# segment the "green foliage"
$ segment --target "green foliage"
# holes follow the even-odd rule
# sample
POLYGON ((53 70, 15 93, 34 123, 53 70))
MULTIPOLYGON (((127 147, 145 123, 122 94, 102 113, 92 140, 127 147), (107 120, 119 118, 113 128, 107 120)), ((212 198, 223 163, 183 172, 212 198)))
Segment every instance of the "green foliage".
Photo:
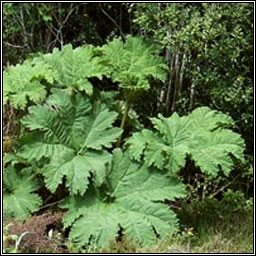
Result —
POLYGON ((71 45, 64 46, 62 50, 54 49, 52 54, 46 54, 25 62, 21 65, 11 66, 4 73, 4 104, 9 100, 14 107, 24 109, 30 101, 37 103, 45 99, 46 95, 46 90, 44 80, 53 87, 66 88, 70 91, 75 89, 80 91, 84 91, 90 95, 93 93, 93 87, 88 78, 96 77, 102 79, 103 75, 109 76, 123 88, 131 90, 149 89, 148 77, 152 76, 157 79, 164 80, 166 73, 165 71, 166 67, 161 58, 156 55, 156 49, 152 46, 148 46, 143 42, 142 38, 128 36, 125 45, 120 39, 116 39, 96 51, 93 46, 89 45, 73 49, 71 45), (96 57, 100 54, 103 56, 96 57))
POLYGON ((253 198, 246 199, 244 193, 241 191, 234 191, 230 189, 227 189, 224 194, 222 199, 223 203, 225 206, 223 206, 223 210, 227 211, 235 212, 239 212, 248 211, 248 213, 253 213, 253 198))
MULTIPOLYGON (((121 119, 124 114, 125 110, 125 103, 124 101, 119 99, 119 92, 117 91, 100 91, 102 92, 95 93, 97 97, 99 97, 101 102, 102 102, 107 105, 109 109, 119 113, 118 119, 122 120, 121 119)), ((127 117, 126 122, 132 130, 141 130, 144 126, 139 120, 140 117, 133 108, 130 108, 127 117)))
POLYGON ((46 88, 43 81, 47 81, 47 82, 52 84, 57 75, 54 69, 50 66, 43 62, 39 56, 34 59, 25 61, 22 65, 18 64, 15 66, 11 66, 4 71, 3 78, 3 93, 4 95, 3 100, 4 106, 9 99, 13 107, 19 109, 24 110, 27 105, 31 102, 36 103, 42 102, 46 97, 46 88))
POLYGON ((28 168, 25 168, 19 171, 12 167, 10 167, 4 170, 3 178, 4 192, 3 191, 4 198, 3 202, 4 218, 7 219, 13 217, 20 219, 26 219, 30 213, 38 210, 42 202, 41 198, 34 192, 39 189, 39 185, 32 173, 32 170, 28 168))
POLYGON ((106 69, 98 63, 96 58, 94 58, 94 46, 88 45, 74 49, 73 50, 71 45, 65 45, 61 51, 55 48, 52 54, 48 54, 44 56, 45 61, 52 66, 53 69, 57 71, 58 75, 56 81, 59 86, 66 88, 74 88, 79 90, 84 91, 90 95, 92 94, 93 90, 92 84, 88 80, 88 78, 95 77, 102 79, 102 74, 106 73, 106 69))
POLYGON ((38 161, 44 157, 50 158, 50 163, 43 167, 42 172, 45 178, 45 182, 47 187, 50 191, 54 192, 62 181, 63 176, 66 176, 66 184, 71 194, 84 194, 88 186, 89 180, 92 171, 98 186, 104 181, 106 163, 110 161, 110 154, 106 151, 118 137, 122 133, 121 129, 112 127, 112 125, 118 115, 114 112, 110 112, 103 104, 96 102, 92 105, 87 97, 84 96, 80 93, 69 95, 60 90, 56 90, 48 99, 45 105, 41 106, 34 106, 29 109, 29 115, 22 119, 22 123, 28 128, 34 132, 24 139, 26 142, 22 148, 19 155, 29 161, 36 160, 38 161))
MULTIPOLYGON (((67 43, 72 43, 73 47, 92 43, 96 45, 101 45, 115 25, 106 21, 107 17, 101 12, 95 13, 94 8, 100 4, 87 5, 76 3, 4 3, 3 6, 3 65, 8 67, 8 63, 12 65, 22 62, 29 54, 37 52, 51 52, 54 47, 60 48, 67 43), (105 25, 104 31, 100 28, 105 25)), ((119 4, 113 6, 114 11, 119 10, 119 4)))
POLYGON ((160 169, 166 169, 173 173, 181 169, 185 164, 186 155, 190 155, 195 162, 204 172, 213 176, 217 175, 220 166, 225 175, 229 174, 233 162, 230 156, 230 152, 238 159, 243 160, 244 142, 240 135, 220 126, 231 124, 232 120, 226 115, 213 111, 205 107, 194 110, 190 115, 180 118, 176 112, 171 117, 166 118, 161 115, 156 118, 150 118, 156 132, 146 129, 141 132, 135 133, 128 139, 126 143, 129 147, 130 154, 135 160, 140 160, 142 155, 147 166, 155 166, 160 169))
POLYGON ((150 85, 148 79, 150 77, 164 81, 166 77, 166 70, 167 68, 163 61, 157 54, 158 50, 152 45, 148 45, 144 42, 142 38, 138 37, 127 36, 125 44, 119 39, 115 39, 102 47, 101 49, 103 54, 101 61, 108 69, 108 74, 114 82, 118 82, 120 87, 129 90, 136 90, 134 91, 149 89, 150 85))
MULTIPOLYGON (((235 122, 237 131, 242 134, 245 140, 248 152, 252 155, 253 149, 252 131, 253 117, 253 15, 253 3, 199 3, 195 4, 185 3, 161 3, 141 4, 130 5, 130 11, 133 15, 133 32, 144 35, 153 42, 160 45, 165 53, 166 60, 169 66, 169 73, 165 88, 161 88, 156 91, 152 91, 156 107, 152 111, 154 115, 160 110, 162 114, 166 106, 174 105, 179 114, 183 114, 196 107, 205 106, 220 110, 231 115, 235 122), (168 86, 171 80, 171 87, 168 92, 168 86)), ((148 102, 142 99, 144 106, 141 113, 147 115, 149 109, 152 104, 152 99, 148 102)), ((175 110, 167 107, 166 112, 167 116, 175 110)))
MULTIPOLYGON (((128 117, 130 108, 129 103, 132 102, 139 91, 150 89, 149 79, 150 77, 162 81, 166 78, 166 73, 167 67, 164 63, 162 58, 157 55, 159 52, 157 48, 153 45, 148 45, 139 37, 133 37, 128 35, 125 43, 120 40, 122 39, 115 39, 99 49, 99 54, 101 54, 99 62, 107 67, 108 72, 107 74, 113 81, 118 83, 119 87, 124 89, 124 96, 125 100, 124 107, 124 112, 120 128, 124 129, 127 118, 128 117)), ((122 141, 122 136, 120 136, 117 146, 120 146, 122 141)))
POLYGON ((116 149, 113 154, 113 159, 106 178, 104 187, 99 190, 92 187, 84 197, 77 196, 68 198, 65 202, 61 204, 61 208, 67 208, 68 212, 63 221, 65 227, 72 225, 70 235, 70 239, 81 246, 89 243, 91 238, 97 243, 98 247, 104 247, 114 240, 121 228, 123 234, 135 241, 144 245, 148 245, 156 242, 156 234, 162 239, 166 238, 178 230, 177 221, 175 215, 167 206, 162 203, 165 199, 173 200, 184 196, 185 192, 182 183, 174 177, 166 177, 165 173, 160 173, 153 168, 149 168, 130 160, 128 153, 122 153, 121 149, 116 149), (81 227, 86 227, 86 229, 81 229, 81 227))
MULTIPOLYGON (((246 57, 252 52, 250 33, 244 32, 250 28, 250 5, 188 4, 135 4, 133 15, 141 33, 149 38, 127 35, 121 31, 122 21, 119 30, 123 40, 115 37, 115 31, 109 37, 116 38, 101 47, 90 46, 86 38, 86 45, 75 48, 70 44, 63 46, 65 41, 64 27, 70 17, 76 17, 80 10, 89 10, 89 5, 66 5, 72 8, 54 8, 62 5, 33 4, 21 6, 6 3, 5 13, 18 19, 21 27, 12 26, 4 31, 4 38, 9 37, 11 33, 21 33, 26 40, 27 49, 32 49, 34 44, 24 24, 33 24, 34 15, 30 20, 26 14, 35 9, 46 28, 38 34, 48 40, 47 53, 58 43, 60 47, 45 55, 37 55, 21 64, 8 67, 4 72, 4 104, 19 111, 20 115, 29 114, 20 120, 24 134, 12 148, 13 152, 5 157, 4 188, 4 210, 7 217, 24 218, 38 209, 42 199, 34 192, 39 188, 30 169, 26 167, 19 172, 14 167, 33 166, 38 176, 42 175, 47 189, 52 193, 51 198, 58 200, 68 193, 68 197, 59 207, 68 210, 63 220, 64 227, 69 231, 70 242, 78 248, 104 248, 114 241, 124 237, 143 246, 153 245, 159 237, 161 241, 180 230, 177 217, 167 204, 186 195, 183 184, 178 177, 186 168, 186 163, 194 163, 201 168, 204 185, 219 181, 219 171, 224 172, 226 181, 236 157, 238 165, 243 160, 244 142, 240 135, 228 129, 242 121, 249 124, 252 95, 250 72, 250 59, 246 57), (156 113, 163 112, 167 115, 174 112, 176 100, 181 112, 188 113, 188 102, 191 110, 196 106, 208 105, 218 109, 220 104, 225 113, 234 113, 235 122, 227 115, 202 106, 188 115, 181 117, 176 112, 167 118, 160 114, 155 118, 156 113), (121 132, 125 129, 125 137, 135 129, 140 130, 125 141, 129 150, 114 149, 113 144, 118 140, 116 147, 122 146, 121 132), (130 103, 142 110, 144 120, 151 115, 152 130, 140 123, 141 117, 131 107, 130 103), (229 110, 242 105, 241 115, 229 110), (108 91, 117 85, 121 90, 108 91), (114 126, 121 120, 121 129, 114 126), (129 130, 124 128, 126 122, 130 124, 129 130), (148 97, 141 93, 147 90, 148 97), (50 34, 56 32, 55 39, 50 34), (136 102, 137 95, 142 97, 136 102), (187 162, 188 156, 193 161, 187 162)), ((233 209, 252 208, 250 200, 245 201, 241 192, 226 191, 223 185, 223 203, 239 205, 233 209)), ((98 4, 99 10, 106 16, 115 9, 112 5, 98 4)), ((248 166, 241 177, 250 181, 252 169, 248 166)), ((85 43, 85 36, 80 35, 78 41, 85 43)), ((68 31, 76 27, 72 22, 68 31)), ((193 166, 191 172, 200 169, 193 166)), ((83 12, 86 21, 88 12, 83 12)), ((217 187, 214 192, 219 196, 217 187)))
POLYGON ((79 47, 73 50, 71 45, 65 45, 62 50, 54 49, 53 53, 40 56, 24 62, 23 64, 10 67, 4 71, 4 106, 8 100, 9 100, 14 108, 21 109, 23 110, 31 102, 35 103, 42 102, 46 97, 46 84, 43 82, 48 82, 48 87, 67 88, 68 91, 76 89, 85 92, 91 95, 93 91, 92 85, 88 80, 88 78, 97 77, 101 79, 103 74, 106 73, 106 68, 99 64, 94 56, 94 47, 89 45, 83 47, 79 47))

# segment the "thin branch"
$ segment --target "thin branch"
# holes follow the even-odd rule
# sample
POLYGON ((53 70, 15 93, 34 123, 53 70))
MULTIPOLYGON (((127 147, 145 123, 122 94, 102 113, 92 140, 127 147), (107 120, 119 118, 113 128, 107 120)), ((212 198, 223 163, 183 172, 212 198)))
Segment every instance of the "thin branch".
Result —
POLYGON ((208 197, 211 198, 212 198, 221 192, 235 181, 239 176, 238 174, 234 179, 227 184, 222 187, 214 193, 213 194, 208 197))
POLYGON ((70 6, 71 9, 70 10, 63 21, 61 21, 61 17, 57 18, 56 14, 54 12, 53 15, 57 22, 59 26, 59 28, 55 28, 53 25, 49 26, 49 28, 54 36, 55 36, 55 39, 50 43, 48 48, 50 48, 50 47, 52 44, 55 45, 57 41, 60 43, 62 49, 64 43, 62 31, 63 27, 68 20, 73 11, 75 10, 76 6, 73 7, 73 2, 70 6), (53 31, 55 30, 56 32, 53 31))
POLYGON ((62 23, 62 26, 67 22, 70 16, 75 9, 77 7, 73 7, 73 3, 71 3, 70 8, 70 10, 65 19, 62 23))
POLYGON ((121 36, 123 41, 125 41, 125 36, 122 30, 122 29, 112 17, 102 8, 101 4, 99 4, 100 9, 103 13, 104 14, 110 19, 119 30, 119 32, 121 36))
POLYGON ((62 198, 61 200, 51 203, 45 205, 39 208, 39 210, 41 210, 50 206, 53 206, 60 203, 60 202, 64 200, 62 198))
POLYGON ((17 45, 12 44, 8 42, 4 42, 5 45, 15 48, 23 48, 23 46, 17 45))
POLYGON ((34 233, 36 232, 25 231, 25 232, 21 234, 15 244, 15 250, 18 250, 18 248, 22 239, 26 234, 34 233))
POLYGON ((24 23, 24 19, 23 10, 24 9, 20 8, 20 15, 21 19, 20 23, 22 27, 23 31, 23 35, 25 42, 25 46, 29 47, 29 42, 26 28, 24 23))

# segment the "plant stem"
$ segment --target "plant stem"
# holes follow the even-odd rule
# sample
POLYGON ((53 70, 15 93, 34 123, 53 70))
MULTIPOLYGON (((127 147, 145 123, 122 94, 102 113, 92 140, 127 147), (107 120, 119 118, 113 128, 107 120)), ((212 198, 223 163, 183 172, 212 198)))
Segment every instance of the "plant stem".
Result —
MULTIPOLYGON (((129 103, 127 99, 125 102, 125 106, 124 104, 125 107, 123 116, 120 127, 123 131, 125 126, 125 125, 129 110, 129 103)), ((116 146, 119 147, 120 147, 122 140, 122 134, 121 134, 118 141, 116 146)))

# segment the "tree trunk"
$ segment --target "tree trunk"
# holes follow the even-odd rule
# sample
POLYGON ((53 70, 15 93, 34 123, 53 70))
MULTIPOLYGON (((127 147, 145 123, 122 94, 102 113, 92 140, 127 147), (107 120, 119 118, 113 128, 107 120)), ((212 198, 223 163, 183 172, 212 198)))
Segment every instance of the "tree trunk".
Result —
POLYGON ((185 53, 183 53, 181 61, 180 75, 179 80, 179 95, 182 90, 183 84, 183 80, 185 68, 185 60, 186 56, 185 53))
POLYGON ((171 94, 172 84, 173 74, 173 70, 174 62, 176 54, 174 53, 173 52, 169 67, 169 78, 167 91, 166 96, 166 104, 165 102, 166 108, 166 114, 168 114, 171 103, 170 102, 171 94))
POLYGON ((193 82, 193 80, 191 85, 190 92, 190 102, 189 109, 192 110, 194 106, 194 100, 195 86, 193 82))
POLYGON ((178 89, 179 77, 179 54, 177 53, 174 55, 176 56, 175 59, 175 82, 173 96, 171 108, 171 112, 172 114, 175 110, 176 97, 178 89))

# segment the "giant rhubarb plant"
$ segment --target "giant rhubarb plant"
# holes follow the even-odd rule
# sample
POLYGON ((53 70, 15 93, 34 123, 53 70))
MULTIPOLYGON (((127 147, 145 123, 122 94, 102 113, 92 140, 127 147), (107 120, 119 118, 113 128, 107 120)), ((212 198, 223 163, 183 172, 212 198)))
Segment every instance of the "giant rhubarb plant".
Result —
POLYGON ((4 98, 4 106, 8 100, 9 100, 14 108, 23 109, 31 102, 36 103, 42 102, 47 97, 47 87, 53 88, 51 87, 63 88, 69 91, 74 89, 85 92, 90 95, 93 93, 93 87, 88 78, 95 77, 101 79, 106 72, 106 67, 100 64, 95 56, 94 52, 95 48, 93 46, 89 45, 84 46, 73 49, 71 45, 65 45, 61 51, 55 48, 51 54, 41 55, 17 65, 8 67, 4 72, 3 86, 4 98))
POLYGON ((55 85, 63 88, 72 89, 76 89, 80 91, 84 91, 90 95, 93 93, 93 87, 88 78, 95 77, 102 79, 102 77, 107 71, 105 67, 99 63, 97 58, 94 57, 95 53, 94 54, 95 49, 93 46, 89 45, 84 46, 73 49, 71 45, 65 45, 62 50, 54 49, 52 54, 48 54, 43 56, 44 61, 54 69, 58 74, 56 78, 55 85))
MULTIPOLYGON (((149 79, 150 78, 161 80, 165 80, 167 67, 164 63, 164 60, 160 57, 158 55, 157 49, 152 45, 147 45, 142 38, 138 37, 127 36, 125 44, 121 39, 115 39, 101 48, 102 53, 99 62, 107 68, 107 74, 113 81, 118 83, 120 88, 122 88, 124 92, 125 104, 123 118, 121 124, 121 128, 124 129, 130 106, 129 104, 140 90, 146 90, 150 88, 149 79)), ((122 137, 120 135, 118 146, 120 146, 122 137)))
POLYGON ((127 140, 126 145, 129 145, 130 156, 139 162, 142 158, 147 166, 154 166, 160 169, 167 169, 171 173, 175 173, 185 165, 185 159, 188 154, 205 173, 216 176, 221 166, 223 173, 228 175, 231 169, 233 161, 230 154, 243 161, 244 142, 240 135, 234 132, 229 129, 225 128, 232 123, 232 119, 228 116, 220 112, 214 111, 206 107, 202 107, 195 110, 187 116, 181 117, 175 112, 171 117, 166 118, 161 115, 156 118, 150 118, 155 130, 153 131, 145 129, 141 132, 135 133, 127 140))
POLYGON ((105 165, 111 160, 111 156, 106 149, 110 147, 114 143, 123 131, 119 128, 115 128, 112 126, 117 116, 116 112, 111 112, 102 104, 96 102, 92 105, 87 97, 85 97, 80 93, 69 95, 62 91, 56 90, 48 99, 45 105, 41 106, 34 106, 29 109, 29 115, 22 119, 22 123, 33 132, 26 139, 26 143, 22 148, 22 152, 18 155, 30 161, 35 160, 39 160, 44 157, 49 158, 51 162, 43 167, 42 174, 44 175, 46 185, 50 191, 54 192, 62 181, 62 177, 66 176, 66 184, 71 194, 84 194, 88 186, 90 174, 93 174, 94 179, 99 186, 104 181, 105 173, 105 165))
MULTIPOLYGON (((179 229, 175 213, 163 202, 183 197, 185 193, 183 184, 178 178, 177 172, 185 165, 186 156, 192 158, 204 173, 214 176, 221 170, 228 176, 232 166, 232 157, 243 160, 244 142, 240 135, 227 128, 232 124, 232 119, 225 114, 202 107, 195 110, 187 116, 181 117, 176 113, 167 118, 160 115, 156 118, 151 118, 154 130, 145 129, 132 135, 126 142, 126 152, 116 149, 111 152, 114 143, 119 139, 118 147, 120 146, 122 129, 125 124, 129 109, 129 103, 138 91, 149 89, 149 77, 161 80, 165 79, 166 67, 154 48, 144 43, 142 39, 128 36, 125 44, 118 38, 96 50, 91 46, 80 47, 74 50, 69 44, 61 50, 54 50, 52 54, 43 55, 21 65, 7 69, 4 75, 4 101, 10 100, 16 108, 24 108, 29 101, 36 103, 44 100, 47 93, 52 92, 43 105, 32 106, 28 110, 28 115, 20 121, 30 132, 20 140, 20 148, 17 152, 17 156, 39 169, 43 176, 47 188, 54 194, 59 184, 64 183, 69 192, 69 197, 59 206, 68 210, 62 222, 66 228, 70 228, 69 238, 80 247, 94 242, 100 247, 105 247, 119 235, 122 234, 142 245, 149 245, 155 242, 157 238, 165 239, 179 229), (88 79, 92 77, 102 78, 106 74, 123 89, 125 100, 124 113, 120 128, 113 127, 118 114, 107 107, 114 104, 103 104, 113 93, 106 93, 100 97, 89 97, 93 92, 92 85, 88 79), (55 88, 45 88, 49 85, 55 88)), ((13 217, 24 216, 38 209, 41 199, 34 192, 38 187, 31 173, 26 168, 19 173, 10 166, 4 176, 4 210, 13 217)))
POLYGON ((91 186, 85 196, 72 196, 62 203, 60 207, 69 209, 63 221, 65 227, 72 226, 69 238, 80 247, 93 241, 100 247, 105 247, 118 236, 121 230, 123 234, 132 240, 143 245, 149 245, 156 242, 157 237, 164 240, 178 230, 178 222, 175 214, 167 205, 163 204, 165 199, 173 200, 185 196, 185 192, 182 182, 174 177, 166 177, 165 171, 161 173, 154 168, 150 168, 131 160, 127 153, 122 153, 121 149, 116 149, 113 154, 112 162, 108 170, 105 182, 101 188, 91 186))

